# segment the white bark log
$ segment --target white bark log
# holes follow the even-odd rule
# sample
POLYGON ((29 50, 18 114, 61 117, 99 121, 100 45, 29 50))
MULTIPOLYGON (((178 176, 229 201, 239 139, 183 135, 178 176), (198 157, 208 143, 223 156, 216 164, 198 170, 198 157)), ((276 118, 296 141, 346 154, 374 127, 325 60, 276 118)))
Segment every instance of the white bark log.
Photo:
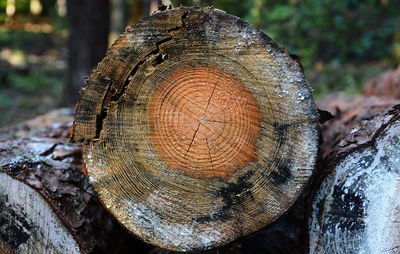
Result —
POLYGON ((4 173, 0 173, 0 219, 2 222, 0 226, 2 238, 14 249, 15 253, 33 254, 44 253, 63 253, 70 254, 81 253, 79 246, 72 236, 54 213, 51 208, 41 195, 27 185, 16 180, 4 173))
MULTIPOLYGON (((381 131, 373 144, 351 152, 336 164, 332 172, 323 182, 317 194, 313 204, 313 209, 310 224, 310 253, 393 253, 400 253, 400 138, 400 120, 396 120, 381 131)), ((352 132, 358 132, 355 128, 352 132)))

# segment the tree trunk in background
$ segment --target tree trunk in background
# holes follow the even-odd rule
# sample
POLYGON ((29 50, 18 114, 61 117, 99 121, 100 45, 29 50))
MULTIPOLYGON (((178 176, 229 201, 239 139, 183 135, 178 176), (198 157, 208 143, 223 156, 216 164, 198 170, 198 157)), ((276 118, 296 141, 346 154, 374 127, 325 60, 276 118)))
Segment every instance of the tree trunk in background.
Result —
POLYGON ((16 7, 15 4, 15 0, 7 0, 6 11, 7 16, 11 17, 12 16, 15 14, 16 7))
POLYGON ((41 0, 30 0, 30 13, 33 15, 37 15, 41 14, 42 10, 43 10, 43 6, 40 1, 41 0))
POLYGON ((67 3, 67 10, 70 23, 69 54, 69 66, 68 85, 66 86, 63 104, 70 106, 75 104, 78 98, 78 93, 84 83, 85 77, 89 76, 91 71, 104 56, 108 46, 108 38, 110 26, 110 7, 109 0, 99 0, 95 1, 83 0, 69 0, 67 3))
POLYGON ((111 30, 109 38, 109 41, 110 45, 117 39, 119 35, 123 32, 126 25, 126 19, 125 10, 127 6, 125 0, 111 0, 111 30))
POLYGON ((158 10, 158 6, 160 2, 157 0, 143 0, 143 11, 142 16, 148 16, 152 14, 154 12, 158 10))

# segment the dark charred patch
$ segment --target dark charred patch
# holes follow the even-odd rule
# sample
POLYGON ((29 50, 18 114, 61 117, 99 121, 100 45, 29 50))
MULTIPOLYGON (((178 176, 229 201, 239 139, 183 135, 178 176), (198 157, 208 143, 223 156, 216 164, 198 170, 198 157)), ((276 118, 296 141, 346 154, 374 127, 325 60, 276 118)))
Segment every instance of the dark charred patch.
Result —
POLYGON ((287 130, 290 125, 289 124, 279 123, 274 123, 273 125, 274 131, 276 135, 280 142, 278 143, 281 143, 285 141, 287 137, 287 134, 288 130, 287 130))
POLYGON ((130 50, 132 48, 123 47, 121 47, 119 48, 118 57, 121 61, 126 62, 127 59, 129 59, 129 56, 132 54, 130 50))
POLYGON ((200 223, 215 221, 219 221, 223 222, 228 220, 232 218, 232 210, 238 205, 243 204, 246 199, 253 194, 249 190, 252 188, 253 184, 250 180, 254 172, 250 170, 245 176, 240 177, 236 183, 227 183, 225 187, 221 188, 218 192, 213 194, 217 198, 222 198, 224 204, 222 208, 216 213, 210 215, 197 217, 195 220, 200 223))
POLYGON ((15 250, 22 244, 26 243, 31 236, 25 232, 31 232, 32 227, 25 218, 26 216, 22 214, 17 214, 16 212, 6 205, 7 200, 7 196, 0 196, 0 238, 5 242, 11 246, 15 250))
POLYGON ((292 164, 291 160, 282 160, 277 166, 277 170, 271 172, 270 177, 270 181, 276 186, 280 186, 284 185, 289 182, 292 178, 293 177, 290 169, 292 164))
POLYGON ((344 231, 357 231, 361 230, 365 228, 365 224, 364 219, 366 215, 365 213, 364 204, 365 197, 359 192, 355 193, 356 190, 352 190, 350 187, 345 193, 342 186, 335 186, 332 196, 333 200, 331 207, 330 216, 330 225, 339 225, 339 230, 344 231))

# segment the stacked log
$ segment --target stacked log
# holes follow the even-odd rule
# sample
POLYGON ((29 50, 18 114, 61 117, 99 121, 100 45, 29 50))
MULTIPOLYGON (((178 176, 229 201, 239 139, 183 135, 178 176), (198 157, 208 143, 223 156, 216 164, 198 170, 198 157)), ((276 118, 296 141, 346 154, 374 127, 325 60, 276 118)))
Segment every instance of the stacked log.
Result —
POLYGON ((388 97, 400 99, 400 65, 396 70, 387 71, 380 75, 375 78, 366 84, 364 94, 367 96, 371 96, 388 97))
MULTIPOLYGON (((371 97, 361 97, 353 97, 352 102, 338 110, 339 114, 335 118, 323 126, 323 137, 330 142, 321 148, 324 152, 322 182, 316 193, 310 208, 311 212, 309 233, 310 241, 310 253, 399 253, 400 239, 400 201, 398 193, 400 193, 400 172, 399 168, 400 148, 400 105, 390 106, 400 101, 371 97)), ((332 104, 332 100, 326 100, 320 104, 332 104)))
POLYGON ((106 211, 98 201, 95 193, 86 176, 82 172, 81 146, 68 143, 72 117, 68 110, 60 110, 8 129, 7 133, 2 133, 0 143, 0 237, 1 253, 30 253, 34 254, 41 253, 124 253, 127 247, 132 246, 144 250, 150 248, 133 238, 106 211))

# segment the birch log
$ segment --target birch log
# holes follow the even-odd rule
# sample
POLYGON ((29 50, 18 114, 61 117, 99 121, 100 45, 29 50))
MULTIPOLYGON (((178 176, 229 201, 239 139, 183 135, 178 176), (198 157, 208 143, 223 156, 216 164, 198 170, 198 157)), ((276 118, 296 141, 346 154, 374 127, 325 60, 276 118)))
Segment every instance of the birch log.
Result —
POLYGON ((342 109, 338 117, 325 125, 323 131, 324 137, 338 140, 331 148, 327 150, 324 168, 330 170, 316 194, 312 206, 310 225, 310 253, 399 253, 400 249, 400 147, 400 105, 390 107, 388 102, 380 98, 373 98, 359 97, 351 102, 347 109, 342 109), (378 101, 382 101, 379 107, 378 101))
POLYGON ((72 141, 84 143, 84 158, 91 181, 104 204, 126 228, 147 242, 169 249, 182 251, 203 250, 222 245, 241 236, 247 235, 271 223, 292 205, 308 181, 313 171, 318 145, 318 114, 298 58, 292 57, 261 31, 240 19, 218 10, 184 7, 159 12, 142 20, 127 30, 115 43, 89 78, 76 108, 72 141))

